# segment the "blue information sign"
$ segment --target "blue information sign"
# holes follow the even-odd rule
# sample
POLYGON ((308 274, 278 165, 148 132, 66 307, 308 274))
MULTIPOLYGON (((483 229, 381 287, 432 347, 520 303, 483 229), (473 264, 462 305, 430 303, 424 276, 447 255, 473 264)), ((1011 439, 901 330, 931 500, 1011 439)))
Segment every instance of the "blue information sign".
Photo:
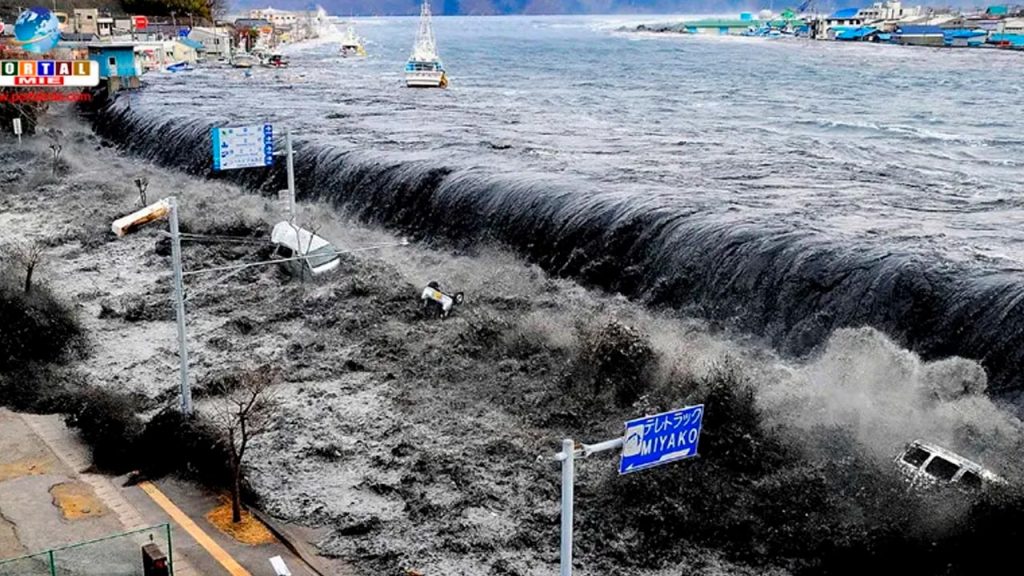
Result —
POLYGON ((637 419, 626 422, 626 429, 619 469, 620 475, 691 457, 696 456, 704 409, 704 404, 637 419))
POLYGON ((212 138, 213 170, 221 170, 254 167, 269 166, 273 165, 273 130, 270 124, 258 125, 224 128, 212 128, 211 140, 212 138))

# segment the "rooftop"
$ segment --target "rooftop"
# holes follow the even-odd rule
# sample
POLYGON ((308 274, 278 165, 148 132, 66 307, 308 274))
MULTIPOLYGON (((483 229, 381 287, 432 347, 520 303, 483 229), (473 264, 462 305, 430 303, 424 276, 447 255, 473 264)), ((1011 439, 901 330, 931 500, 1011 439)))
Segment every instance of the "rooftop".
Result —
POLYGON ((851 19, 856 17, 860 10, 860 8, 846 8, 838 10, 828 18, 835 19, 851 19))

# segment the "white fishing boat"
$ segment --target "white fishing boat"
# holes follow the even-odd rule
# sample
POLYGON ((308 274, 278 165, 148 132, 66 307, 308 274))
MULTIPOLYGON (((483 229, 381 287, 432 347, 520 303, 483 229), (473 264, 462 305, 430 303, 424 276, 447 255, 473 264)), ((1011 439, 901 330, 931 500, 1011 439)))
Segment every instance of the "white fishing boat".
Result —
POLYGON ((251 68, 259 63, 259 59, 252 55, 242 52, 244 53, 239 53, 233 56, 230 62, 233 67, 238 68, 251 68))
POLYGON ((362 39, 356 35, 353 25, 349 24, 341 41, 340 52, 343 57, 348 57, 352 56, 359 57, 366 57, 366 52, 362 43, 362 39))
POLYGON ((406 66, 406 80, 409 87, 435 87, 445 88, 448 84, 448 80, 442 64, 437 54, 435 38, 432 28, 430 7, 428 1, 424 0, 421 9, 421 16, 419 28, 415 45, 406 66))

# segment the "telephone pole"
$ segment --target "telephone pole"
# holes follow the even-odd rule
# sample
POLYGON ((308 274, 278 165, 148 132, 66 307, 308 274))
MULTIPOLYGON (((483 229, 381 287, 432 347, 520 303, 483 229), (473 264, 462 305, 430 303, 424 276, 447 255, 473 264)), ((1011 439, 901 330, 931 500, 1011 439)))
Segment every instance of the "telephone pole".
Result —
POLYGON ((170 208, 169 216, 170 226, 175 306, 179 346, 180 374, 181 411, 185 415, 192 415, 192 402, 188 371, 188 353, 184 301, 178 207, 175 197, 168 197, 170 208))

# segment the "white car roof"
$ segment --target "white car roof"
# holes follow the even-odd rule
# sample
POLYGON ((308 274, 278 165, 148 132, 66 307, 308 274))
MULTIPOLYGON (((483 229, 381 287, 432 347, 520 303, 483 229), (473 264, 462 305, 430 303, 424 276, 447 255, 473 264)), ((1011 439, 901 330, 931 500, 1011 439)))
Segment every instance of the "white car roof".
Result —
POLYGON ((332 245, 327 240, 307 230, 292 224, 286 221, 282 221, 274 226, 271 237, 271 241, 275 244, 280 244, 285 246, 293 251, 303 255, 323 247, 332 245))
POLYGON ((965 468, 978 474, 987 480, 1002 481, 1002 477, 978 463, 968 459, 940 446, 917 440, 911 443, 911 447, 920 447, 957 465, 962 468, 965 468))

